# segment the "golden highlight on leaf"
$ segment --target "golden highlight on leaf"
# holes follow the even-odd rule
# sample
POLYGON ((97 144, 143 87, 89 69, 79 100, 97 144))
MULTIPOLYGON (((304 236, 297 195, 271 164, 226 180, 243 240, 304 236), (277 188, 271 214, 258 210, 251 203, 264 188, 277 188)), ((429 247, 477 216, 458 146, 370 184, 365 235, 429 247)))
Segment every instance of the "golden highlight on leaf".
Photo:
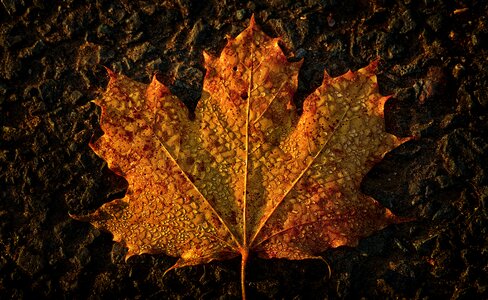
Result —
POLYGON ((325 73, 323 84, 305 100, 302 114, 298 115, 292 100, 297 86, 297 78, 302 62, 288 62, 278 45, 278 39, 269 38, 251 21, 251 25, 234 39, 230 39, 218 59, 204 53, 206 73, 202 95, 195 112, 195 119, 190 121, 187 108, 161 83, 154 78, 148 86, 109 71, 110 79, 106 92, 95 103, 102 108, 101 126, 105 134, 90 146, 118 174, 125 177, 129 184, 125 197, 106 204, 88 216, 72 216, 112 233, 115 241, 124 243, 128 248, 127 257, 144 253, 161 253, 180 258, 173 268, 242 256, 243 294, 245 267, 249 251, 266 258, 308 259, 327 249, 344 245, 355 246, 360 239, 388 225, 402 220, 371 198, 360 193, 360 183, 365 174, 389 151, 405 141, 385 132, 383 116, 384 103, 388 98, 378 93, 375 62, 362 69, 334 78, 325 73))

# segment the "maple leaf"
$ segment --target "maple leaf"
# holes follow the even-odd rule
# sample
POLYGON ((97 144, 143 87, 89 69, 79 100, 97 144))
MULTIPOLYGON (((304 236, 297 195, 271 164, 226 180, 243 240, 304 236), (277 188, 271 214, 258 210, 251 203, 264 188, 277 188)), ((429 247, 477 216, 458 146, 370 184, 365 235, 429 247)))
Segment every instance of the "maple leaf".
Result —
POLYGON ((379 95, 375 73, 376 61, 362 69, 332 79, 325 71, 323 83, 304 101, 302 114, 298 115, 292 100, 297 86, 297 78, 302 62, 288 62, 278 45, 279 39, 266 36, 251 19, 250 26, 234 39, 230 39, 218 59, 204 53, 206 72, 202 96, 196 108, 194 120, 190 120, 188 109, 155 76, 149 86, 109 71, 110 81, 102 98, 93 101, 102 108, 101 126, 105 134, 91 145, 94 151, 107 161, 109 167, 128 181, 126 197, 105 204, 89 216, 72 216, 112 233, 115 241, 124 243, 129 248, 126 257, 146 253, 161 253, 180 258, 171 269, 242 256, 241 280, 243 294, 245 298, 245 268, 250 250, 263 258, 308 259, 327 249, 344 245, 355 246, 360 239, 386 226, 404 220, 359 191, 363 177, 384 154, 405 141, 385 132, 383 116, 384 104, 388 97, 379 95))

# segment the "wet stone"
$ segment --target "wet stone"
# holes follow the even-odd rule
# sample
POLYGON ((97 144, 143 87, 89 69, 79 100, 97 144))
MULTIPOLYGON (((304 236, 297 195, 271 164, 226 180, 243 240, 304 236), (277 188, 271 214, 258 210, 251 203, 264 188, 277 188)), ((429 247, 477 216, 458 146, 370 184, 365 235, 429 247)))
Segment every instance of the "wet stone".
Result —
POLYGON ((15 78, 18 77, 20 71, 22 67, 22 65, 21 61, 15 58, 8 52, 6 52, 3 57, 3 61, 0 67, 0 76, 4 77, 6 79, 10 80, 15 78))
POLYGON ((98 45, 91 43, 86 43, 80 47, 78 51, 78 55, 76 63, 78 69, 90 69, 100 63, 100 55, 101 47, 98 45))
POLYGON ((41 84, 39 88, 39 93, 42 99, 47 102, 52 103, 58 100, 59 93, 58 90, 58 86, 54 80, 52 79, 48 79, 41 84))
POLYGON ((74 105, 75 105, 79 102, 78 101, 82 99, 84 95, 80 91, 76 90, 69 95, 69 101, 74 105))
POLYGON ((162 62, 161 58, 158 58, 154 60, 149 62, 147 66, 147 69, 152 72, 158 71, 163 66, 163 62, 162 62))
POLYGON ((385 275, 385 282, 389 285, 395 290, 399 292, 401 292, 409 296, 413 296, 413 292, 414 292, 410 287, 414 283, 414 279, 411 275, 407 276, 399 272, 397 272, 389 270, 385 275))
POLYGON ((9 15, 12 16, 20 15, 25 8, 26 4, 24 1, 8 0, 1 0, 1 2, 3 6, 9 15))
POLYGON ((17 259, 17 264, 25 271, 31 275, 33 275, 41 271, 44 267, 44 262, 41 256, 36 254, 31 253, 29 249, 25 247, 20 250, 19 256, 17 259))
POLYGON ((427 23, 431 28, 432 30, 437 33, 438 32, 444 27, 444 18, 442 14, 436 14, 431 16, 427 18, 427 23))
POLYGON ((430 236, 424 237, 414 242, 413 244, 418 254, 423 255, 427 255, 431 254, 435 247, 437 243, 437 237, 435 234, 434 236, 430 236))
POLYGON ((458 63, 459 64, 456 64, 452 70, 452 75, 457 79, 458 79, 465 74, 465 68, 462 64, 458 63))
POLYGON ((478 102, 482 107, 487 108, 488 106, 488 88, 482 88, 484 89, 474 91, 473 93, 476 98, 478 102))
POLYGON ((102 13, 104 13, 104 16, 111 20, 115 23, 117 23, 123 20, 126 16, 126 12, 119 2, 110 2, 110 6, 106 10, 102 10, 102 13))
POLYGON ((236 12, 236 19, 239 20, 244 20, 242 19, 246 18, 247 12, 245 9, 241 9, 236 12))
POLYGON ((126 28, 127 32, 133 32, 138 31, 142 24, 143 24, 138 13, 133 13, 126 21, 126 28))
POLYGON ((127 56, 131 61, 136 62, 137 62, 143 59, 143 57, 149 53, 153 52, 155 49, 149 42, 145 42, 145 43, 138 45, 137 45, 133 47, 128 50, 128 56, 127 56))
POLYGON ((46 48, 46 44, 41 40, 38 40, 30 47, 22 49, 19 53, 19 58, 28 58, 32 56, 38 55, 46 48))
POLYGON ((152 3, 142 4, 141 10, 147 15, 151 16, 155 13, 157 8, 155 4, 152 3))
POLYGON ((113 34, 113 27, 110 26, 106 24, 100 24, 97 28, 97 37, 101 39, 109 37, 113 34))
POLYGON ((80 33, 83 27, 83 17, 78 16, 78 15, 73 12, 69 12, 67 17, 63 19, 61 24, 64 32, 67 37, 70 38, 79 33, 80 33))
POLYGON ((470 144, 474 146, 471 141, 473 137, 471 132, 464 130, 457 129, 443 138, 439 150, 443 156, 444 166, 452 175, 471 177, 474 175, 478 165, 478 161, 481 159, 476 152, 476 148, 471 147, 470 144))

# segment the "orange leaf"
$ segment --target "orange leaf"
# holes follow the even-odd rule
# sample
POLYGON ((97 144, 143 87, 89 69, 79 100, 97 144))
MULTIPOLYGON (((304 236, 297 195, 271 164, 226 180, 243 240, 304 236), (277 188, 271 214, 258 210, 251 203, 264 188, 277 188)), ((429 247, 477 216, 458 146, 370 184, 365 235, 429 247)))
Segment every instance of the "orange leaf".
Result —
POLYGON ((302 62, 288 62, 278 45, 278 39, 272 39, 259 30, 252 18, 250 26, 234 39, 230 39, 218 59, 205 54, 206 73, 202 95, 195 112, 196 117, 193 121, 188 118, 188 110, 165 86, 154 78, 149 86, 110 72, 110 82, 102 98, 93 102, 102 107, 101 126, 105 134, 90 147, 107 162, 109 167, 128 181, 129 185, 125 197, 105 204, 92 214, 85 216, 73 216, 112 233, 116 242, 124 242, 128 249, 127 257, 144 253, 161 253, 180 258, 172 268, 201 264, 242 255, 242 285, 244 297, 245 264, 250 250, 265 258, 308 259, 330 248, 344 245, 355 246, 360 239, 386 226, 403 220, 360 191, 360 183, 363 177, 384 154, 405 141, 385 132, 383 116, 384 103, 389 98, 379 95, 375 73, 376 62, 362 69, 332 79, 326 72, 322 85, 305 100, 302 115, 298 115, 292 101, 297 85, 297 78, 302 62))

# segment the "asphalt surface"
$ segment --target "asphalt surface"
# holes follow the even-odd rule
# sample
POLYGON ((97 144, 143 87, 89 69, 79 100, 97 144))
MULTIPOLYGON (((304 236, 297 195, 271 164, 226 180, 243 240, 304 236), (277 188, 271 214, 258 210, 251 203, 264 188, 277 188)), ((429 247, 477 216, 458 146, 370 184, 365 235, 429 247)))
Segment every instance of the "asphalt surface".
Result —
POLYGON ((110 234, 96 230, 88 224, 71 219, 68 214, 92 211, 105 202, 123 195, 126 183, 110 171, 88 146, 89 140, 102 134, 98 122, 100 111, 90 101, 100 95, 109 80, 103 65, 147 84, 154 73, 193 111, 200 96, 204 73, 202 50, 217 56, 226 42, 226 35, 235 36, 247 26, 253 12, 257 22, 268 35, 282 37, 282 48, 290 60, 304 59, 295 101, 299 108, 305 97, 321 83, 324 68, 333 76, 365 66, 374 59, 380 58, 378 81, 382 94, 393 95, 385 110, 387 130, 398 136, 415 136, 413 140, 392 151, 363 179, 362 190, 399 215, 413 217, 415 221, 391 226, 361 241, 359 247, 331 249, 322 254, 332 271, 329 278, 327 264, 320 261, 298 261, 250 259, 247 278, 249 298, 317 299, 332 298, 482 299, 488 297, 487 198, 488 193, 487 130, 488 86, 488 3, 484 1, 276 1, 257 1, 245 3, 230 1, 64 1, 54 4, 33 0, 0 0, 0 299, 45 298, 106 298, 233 299, 240 298, 239 259, 180 269, 163 275, 176 259, 162 255, 141 255, 124 261, 125 247, 113 242, 110 234))

